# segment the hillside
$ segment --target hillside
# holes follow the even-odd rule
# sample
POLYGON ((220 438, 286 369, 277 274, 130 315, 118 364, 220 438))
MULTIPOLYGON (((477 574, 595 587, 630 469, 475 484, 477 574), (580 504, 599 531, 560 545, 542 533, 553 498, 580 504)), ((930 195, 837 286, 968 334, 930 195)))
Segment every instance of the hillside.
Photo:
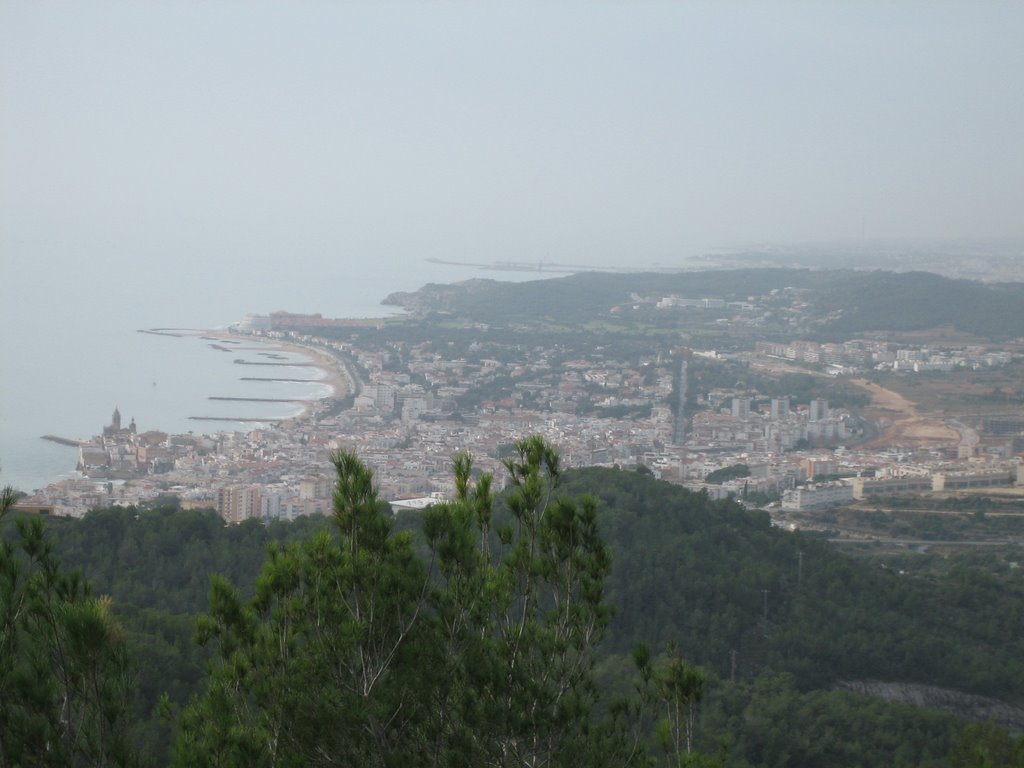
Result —
MULTIPOLYGON (((567 473, 562 490, 569 495, 591 494, 599 498, 601 532, 613 551, 613 567, 606 592, 615 612, 606 647, 610 653, 628 653, 638 641, 659 648, 674 640, 692 661, 729 676, 733 650, 740 674, 753 675, 766 668, 790 672, 804 688, 828 686, 840 680, 870 679, 938 685, 1024 704, 1024 585, 961 569, 938 582, 906 577, 844 556, 819 539, 772 528, 767 513, 747 511, 732 501, 716 501, 636 472, 591 468, 567 473)), ((68 564, 84 571, 98 593, 111 594, 118 603, 180 615, 205 611, 209 573, 224 573, 244 589, 253 584, 271 539, 298 539, 327 524, 325 520, 307 519, 266 529, 255 522, 225 528, 212 512, 97 510, 80 521, 54 520, 58 549, 68 564)), ((418 517, 401 517, 398 528, 418 531, 418 517)))
MULTIPOLYGON (((814 761, 822 745, 792 742, 779 718, 813 715, 829 725, 837 765, 850 764, 858 750, 920 752, 924 743, 941 766, 960 722, 911 707, 888 704, 835 688, 873 692, 897 691, 890 698, 919 702, 926 685, 941 688, 930 700, 941 708, 972 716, 995 716, 1008 725, 1020 725, 1024 698, 1024 590, 1019 580, 1004 582, 974 570, 956 569, 947 577, 929 580, 900 575, 839 554, 824 541, 772 528, 766 513, 748 511, 732 501, 716 501, 634 471, 592 468, 566 473, 562 490, 569 495, 591 494, 600 500, 600 530, 612 549, 613 566, 605 594, 615 613, 601 655, 602 680, 619 691, 631 688, 628 655, 639 641, 659 652, 674 642, 688 662, 704 666, 711 675, 705 722, 711 752, 717 738, 729 738, 735 759, 729 765, 757 765, 770 731, 773 754, 799 753, 814 761), (761 737, 740 722, 750 710, 772 712, 761 737), (990 697, 992 701, 965 698, 954 691, 990 697)), ((82 570, 100 594, 112 594, 138 663, 140 738, 153 754, 167 753, 170 725, 150 718, 161 692, 169 692, 171 706, 182 706, 201 684, 207 651, 192 643, 193 616, 207 609, 205 593, 210 573, 225 573, 246 592, 252 589, 269 540, 296 540, 329 526, 325 519, 305 519, 267 529, 254 522, 226 528, 211 511, 97 510, 81 520, 56 520, 50 525, 64 562, 82 570)), ((397 529, 418 532, 419 516, 399 517, 397 529)))
POLYGON ((382 303, 403 306, 417 314, 449 313, 470 321, 500 325, 509 323, 574 324, 607 319, 612 309, 633 306, 636 295, 678 295, 692 298, 713 297, 733 302, 790 288, 798 290, 807 315, 807 328, 812 334, 839 337, 883 330, 910 331, 949 326, 961 332, 998 339, 1024 336, 1024 283, 991 284, 949 278, 925 272, 906 272, 758 268, 667 273, 642 273, 630 274, 584 273, 553 279, 513 283, 479 279, 450 285, 429 284, 416 292, 389 295, 382 303))
POLYGON ((713 502, 700 494, 632 472, 593 468, 569 473, 565 486, 566 492, 595 494, 601 502, 603 533, 613 547, 614 560, 608 595, 616 610, 608 650, 622 654, 639 641, 658 647, 675 640, 689 659, 728 677, 735 650, 738 675, 752 676, 765 669, 790 672, 804 689, 829 687, 841 681, 867 679, 936 685, 1024 704, 1024 586, 1019 578, 1007 584, 982 573, 960 569, 940 580, 923 581, 845 557, 822 540, 773 528, 766 513, 747 511, 732 501, 713 502))
POLYGON ((914 331, 949 326, 958 331, 995 339, 1024 336, 1024 283, 987 284, 966 280, 953 279, 923 272, 893 273, 879 272, 849 274, 837 285, 822 291, 816 296, 817 308, 824 315, 834 306, 839 317, 824 324, 825 331, 843 335, 872 330, 914 331))
POLYGON ((767 292, 776 288, 827 288, 847 273, 776 269, 750 269, 660 273, 615 274, 596 272, 574 274, 560 278, 512 283, 489 280, 473 280, 451 285, 429 284, 415 293, 393 294, 384 299, 384 304, 405 306, 416 311, 446 311, 482 322, 502 323, 543 318, 556 323, 583 323, 606 314, 615 306, 631 304, 633 294, 674 293, 695 296, 716 296, 732 300, 767 292))

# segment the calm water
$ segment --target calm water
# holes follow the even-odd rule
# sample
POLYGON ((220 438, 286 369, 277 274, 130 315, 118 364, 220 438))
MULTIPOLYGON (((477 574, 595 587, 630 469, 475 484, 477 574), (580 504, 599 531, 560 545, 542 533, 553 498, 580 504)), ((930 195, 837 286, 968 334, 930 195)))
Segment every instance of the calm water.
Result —
POLYGON ((215 265, 201 277, 170 272, 148 284, 101 267, 70 275, 46 275, 45 260, 32 261, 23 253, 10 298, 2 308, 0 347, 6 370, 0 378, 0 482, 28 492, 73 474, 78 450, 39 439, 46 433, 77 439, 98 434, 118 406, 125 424, 133 417, 139 430, 206 433, 221 429, 244 428, 241 424, 189 420, 188 416, 232 416, 243 420, 294 415, 295 404, 210 401, 209 396, 236 397, 304 398, 323 396, 329 388, 314 381, 296 384, 241 381, 242 376, 314 378, 317 371, 307 367, 260 367, 235 365, 234 358, 261 359, 255 349, 240 353, 218 351, 196 335, 178 338, 137 332, 141 328, 167 327, 208 329, 223 328, 250 313, 266 313, 279 309, 344 317, 380 316, 393 311, 379 305, 381 299, 394 290, 414 290, 428 282, 452 282, 478 276, 509 280, 537 278, 535 274, 496 273, 415 261, 401 269, 384 261, 354 265, 338 264, 336 273, 319 265, 320 279, 304 270, 301 261, 271 277, 262 271, 253 276, 233 269, 219 274, 215 265))
MULTIPOLYGON (((243 428, 242 419, 279 418, 295 415, 301 408, 293 403, 257 403, 209 400, 209 396, 309 399, 328 395, 330 387, 315 380, 322 374, 306 366, 261 367, 236 365, 234 359, 261 360, 257 346, 247 342, 247 351, 221 352, 197 335, 175 337, 142 334, 132 331, 111 332, 107 343, 90 345, 90 352, 69 376, 55 369, 51 375, 36 375, 32 386, 9 393, 16 408, 4 407, 3 482, 28 491, 72 474, 78 450, 39 439, 43 433, 78 439, 93 436, 109 423, 115 406, 120 410, 124 426, 134 417, 139 430, 157 429, 173 433, 202 432, 243 428), (310 379, 309 383, 258 382, 242 381, 243 375, 310 379), (239 419, 238 423, 195 421, 189 416, 228 417, 239 419)), ((307 362, 308 358, 290 354, 281 361, 307 362)), ((45 367, 37 363, 37 371, 45 367)))

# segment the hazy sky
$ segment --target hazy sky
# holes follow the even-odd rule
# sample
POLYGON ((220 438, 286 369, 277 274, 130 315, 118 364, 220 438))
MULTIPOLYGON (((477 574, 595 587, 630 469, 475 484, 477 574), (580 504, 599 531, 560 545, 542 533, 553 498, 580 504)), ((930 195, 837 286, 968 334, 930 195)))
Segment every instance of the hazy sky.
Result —
POLYGON ((1024 3, 962 2, 468 2, 204 2, 0 1, 0 246, 6 277, 15 253, 44 253, 56 268, 75 258, 122 266, 135 260, 143 243, 151 260, 219 258, 235 265, 277 254, 311 266, 340 252, 398 262, 432 256, 473 260, 516 259, 628 264, 667 263, 717 247, 754 242, 834 239, 868 237, 1024 237, 1024 3))
POLYGON ((214 327, 275 308, 347 316, 373 311, 386 293, 475 276, 528 278, 431 264, 426 257, 479 262, 504 260, 643 267, 674 265, 717 248, 843 240, 906 238, 1024 238, 1024 2, 823 0, 812 2, 577 2, 272 0, 0 0, 0 355, 13 372, 0 378, 0 466, 4 479, 30 487, 44 474, 69 469, 73 459, 44 453, 40 433, 88 434, 118 404, 149 424, 163 417, 140 406, 138 386, 153 394, 147 363, 155 352, 135 330, 142 326, 214 327))

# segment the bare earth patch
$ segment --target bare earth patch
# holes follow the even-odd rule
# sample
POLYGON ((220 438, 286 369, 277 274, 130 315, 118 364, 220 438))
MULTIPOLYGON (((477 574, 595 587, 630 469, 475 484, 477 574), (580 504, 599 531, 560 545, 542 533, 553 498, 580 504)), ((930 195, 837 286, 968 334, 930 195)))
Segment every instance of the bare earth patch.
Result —
POLYGON ((865 411, 867 416, 880 426, 881 434, 875 439, 863 445, 869 448, 876 448, 894 445, 926 447, 952 443, 957 444, 960 440, 960 433, 949 426, 940 418, 920 413, 915 403, 896 392, 863 379, 852 379, 852 383, 864 389, 872 397, 872 403, 865 411))

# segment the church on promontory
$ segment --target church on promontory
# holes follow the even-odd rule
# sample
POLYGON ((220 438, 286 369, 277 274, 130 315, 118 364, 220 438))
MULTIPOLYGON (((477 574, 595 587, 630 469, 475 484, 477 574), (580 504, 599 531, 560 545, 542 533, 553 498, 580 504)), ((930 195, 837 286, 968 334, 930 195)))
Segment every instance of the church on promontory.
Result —
POLYGON ((122 429, 121 422, 121 415, 118 407, 115 407, 112 417, 111 424, 103 428, 103 437, 114 437, 132 435, 136 434, 136 426, 134 418, 132 418, 128 427, 122 429))

